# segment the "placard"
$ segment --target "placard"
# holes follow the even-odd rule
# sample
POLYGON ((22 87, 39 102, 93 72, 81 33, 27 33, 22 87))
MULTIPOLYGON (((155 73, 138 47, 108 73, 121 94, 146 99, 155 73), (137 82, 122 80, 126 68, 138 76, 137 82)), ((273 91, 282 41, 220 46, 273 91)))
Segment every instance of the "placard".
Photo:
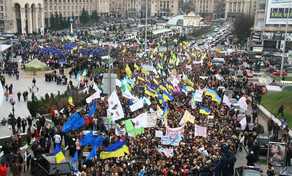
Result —
POLYGON ((163 136, 163 132, 161 131, 155 131, 155 137, 159 137, 162 138, 163 136))

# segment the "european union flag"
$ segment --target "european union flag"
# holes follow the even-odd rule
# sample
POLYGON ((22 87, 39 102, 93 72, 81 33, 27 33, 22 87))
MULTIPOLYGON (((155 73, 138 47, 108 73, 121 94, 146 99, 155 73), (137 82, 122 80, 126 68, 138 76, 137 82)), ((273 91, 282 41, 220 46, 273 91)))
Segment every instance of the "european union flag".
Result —
POLYGON ((73 129, 77 130, 79 128, 85 125, 84 119, 76 112, 67 120, 67 122, 63 125, 62 130, 63 132, 67 132, 73 129))
POLYGON ((71 163, 72 170, 75 172, 79 171, 78 170, 78 151, 76 151, 71 163))
POLYGON ((96 156, 97 156, 96 150, 96 146, 93 146, 93 147, 90 153, 87 158, 84 162, 96 156))
POLYGON ((91 140, 91 145, 96 147, 100 147, 103 146, 103 136, 98 136, 100 137, 96 137, 91 140))
POLYGON ((86 146, 91 144, 92 142, 90 141, 92 141, 94 137, 93 136, 93 131, 91 131, 88 133, 79 141, 82 146, 86 146))
POLYGON ((94 114, 96 110, 96 105, 94 101, 89 111, 88 112, 88 117, 90 117, 94 114))

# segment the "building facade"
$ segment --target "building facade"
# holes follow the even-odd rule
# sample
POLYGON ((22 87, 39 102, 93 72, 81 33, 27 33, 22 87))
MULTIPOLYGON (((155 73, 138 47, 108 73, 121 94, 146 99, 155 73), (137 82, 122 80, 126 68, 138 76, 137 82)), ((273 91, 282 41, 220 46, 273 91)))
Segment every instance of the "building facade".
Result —
POLYGON ((279 51, 283 49, 283 45, 285 42, 284 37, 285 39, 285 34, 287 19, 287 15, 289 19, 290 17, 287 29, 286 50, 292 50, 292 10, 289 6, 292 7, 292 0, 289 5, 289 1, 285 3, 280 3, 274 0, 259 0, 257 4, 256 9, 254 21, 254 25, 252 29, 253 31, 251 38, 251 47, 257 48, 259 46, 268 51, 273 50, 277 50, 279 51), (290 16, 288 16, 288 9, 290 9, 290 16))
POLYGON ((151 16, 169 16, 178 15, 178 0, 150 0, 151 2, 151 7, 150 5, 151 11, 151 16))
POLYGON ((255 0, 226 0, 225 17, 225 19, 229 18, 233 18, 240 14, 245 14, 254 15, 256 11, 257 1, 255 0))
POLYGON ((83 8, 91 15, 94 10, 96 10, 101 19, 108 19, 109 15, 113 18, 145 18, 146 12, 146 4, 148 1, 148 17, 153 16, 169 16, 178 14, 178 4, 179 0, 0 0, 0 31, 8 33, 31 34, 40 32, 44 29, 49 27, 50 17, 53 15, 57 14, 65 19, 74 18, 74 24, 78 26, 80 16, 83 8))

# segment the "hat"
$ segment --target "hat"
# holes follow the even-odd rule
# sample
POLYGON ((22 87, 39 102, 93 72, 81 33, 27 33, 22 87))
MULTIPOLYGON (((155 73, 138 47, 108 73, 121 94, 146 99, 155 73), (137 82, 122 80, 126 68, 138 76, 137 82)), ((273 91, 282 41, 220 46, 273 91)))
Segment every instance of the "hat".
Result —
POLYGON ((254 152, 252 151, 249 153, 254 154, 254 152))

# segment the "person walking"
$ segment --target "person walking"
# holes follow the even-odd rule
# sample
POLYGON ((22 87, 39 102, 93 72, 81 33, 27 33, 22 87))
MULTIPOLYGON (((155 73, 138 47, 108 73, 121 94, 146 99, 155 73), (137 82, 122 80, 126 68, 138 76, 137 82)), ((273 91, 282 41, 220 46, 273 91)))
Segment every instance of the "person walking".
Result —
POLYGON ((31 158, 31 154, 29 149, 28 148, 25 152, 24 157, 24 174, 25 172, 25 171, 29 171, 30 162, 31 158))
POLYGON ((21 94, 20 90, 17 94, 18 99, 19 103, 21 98, 21 94))
POLYGON ((37 79, 33 78, 32 82, 34 85, 35 87, 36 85, 36 80, 37 79))
POLYGON ((9 94, 7 90, 6 90, 4 94, 6 101, 8 101, 8 98, 9 94))
POLYGON ((20 132, 21 132, 21 118, 19 116, 17 119, 17 131, 20 132))
POLYGON ((22 131, 24 134, 25 130, 27 123, 25 118, 22 118, 22 129, 23 129, 22 131))
POLYGON ((277 119, 277 116, 281 113, 283 118, 284 114, 284 105, 281 105, 278 110, 278 112, 275 116, 277 119))

